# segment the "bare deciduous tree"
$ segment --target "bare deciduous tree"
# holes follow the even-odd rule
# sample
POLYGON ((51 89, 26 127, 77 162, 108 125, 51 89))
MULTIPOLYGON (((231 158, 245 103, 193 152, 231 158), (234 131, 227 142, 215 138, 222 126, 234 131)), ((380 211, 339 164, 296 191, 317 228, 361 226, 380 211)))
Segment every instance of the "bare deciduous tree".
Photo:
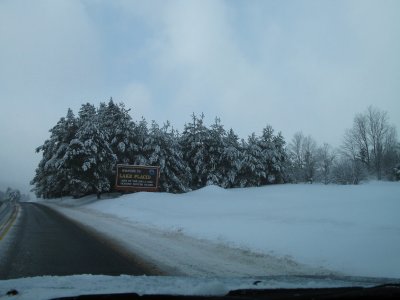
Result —
POLYGON ((307 182, 311 183, 315 180, 315 176, 317 164, 317 148, 315 140, 310 136, 306 136, 308 137, 304 138, 303 145, 304 168, 304 176, 305 174, 304 180, 307 182))
POLYGON ((297 132, 294 136, 291 143, 289 145, 289 155, 292 162, 293 174, 294 178, 296 182, 308 182, 312 183, 314 181, 315 173, 317 165, 317 148, 316 143, 312 137, 310 136, 305 137, 301 132, 297 132))
POLYGON ((295 133, 291 142, 288 147, 289 151, 289 155, 292 163, 293 174, 291 175, 293 176, 295 181, 297 182, 302 181, 303 158, 302 153, 302 146, 304 138, 304 136, 302 132, 298 132, 296 133, 295 133))
POLYGON ((329 144, 325 143, 324 142, 323 146, 319 147, 317 151, 318 169, 321 179, 324 184, 328 184, 331 180, 331 170, 336 156, 332 148, 329 144))
POLYGON ((389 127, 387 113, 383 111, 377 109, 370 106, 367 111, 368 126, 367 130, 371 146, 371 152, 373 160, 373 166, 378 180, 382 179, 382 168, 383 154, 386 149, 384 149, 384 142, 386 138, 389 131, 389 127))
POLYGON ((348 158, 357 163, 361 162, 370 173, 375 175, 380 180, 385 175, 387 176, 389 171, 396 163, 397 143, 398 145, 396 130, 393 126, 390 126, 387 112, 381 110, 377 108, 370 106, 364 114, 359 114, 354 118, 353 127, 346 132, 344 138, 344 142, 342 146, 342 151, 348 158))

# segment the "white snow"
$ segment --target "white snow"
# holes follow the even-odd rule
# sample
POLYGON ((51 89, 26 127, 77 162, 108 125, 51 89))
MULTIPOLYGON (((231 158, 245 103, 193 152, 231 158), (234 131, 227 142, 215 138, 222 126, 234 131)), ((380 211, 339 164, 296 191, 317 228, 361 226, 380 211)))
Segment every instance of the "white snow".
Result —
POLYGON ((52 299, 58 297, 69 297, 81 295, 106 294, 117 293, 135 293, 141 295, 185 295, 222 296, 227 294, 230 290, 245 289, 265 289, 288 288, 325 288, 355 286, 363 286, 368 287, 381 284, 379 281, 350 278, 347 280, 341 280, 333 278, 307 278, 295 277, 287 278, 283 277, 269 278, 204 278, 182 277, 160 276, 133 276, 123 275, 119 276, 89 275, 62 276, 47 276, 6 280, 0 281, 0 299, 36 300, 47 299, 52 299), (5 295, 12 290, 16 290, 19 294, 13 297, 5 295), (253 284, 257 281, 257 285, 253 284))
POLYGON ((189 193, 177 195, 165 193, 137 193, 96 201, 94 197, 78 199, 65 198, 47 203, 67 216, 80 222, 103 234, 121 246, 140 255, 149 263, 170 275, 211 276, 253 276, 303 274, 314 275, 335 273, 345 275, 400 278, 400 183, 386 182, 372 182, 356 186, 322 185, 315 184, 279 185, 251 188, 226 190, 213 186, 189 193))

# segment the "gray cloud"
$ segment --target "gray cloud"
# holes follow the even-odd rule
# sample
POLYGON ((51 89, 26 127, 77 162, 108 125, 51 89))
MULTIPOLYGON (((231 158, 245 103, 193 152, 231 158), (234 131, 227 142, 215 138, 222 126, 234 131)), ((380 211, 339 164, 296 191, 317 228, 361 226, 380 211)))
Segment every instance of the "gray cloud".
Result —
POLYGON ((284 2, 279 5, 258 2, 243 12, 241 7, 236 7, 222 1, 204 1, 198 2, 172 1, 159 12, 159 18, 153 22, 153 43, 148 47, 149 59, 158 73, 150 85, 156 85, 164 80, 174 88, 172 93, 166 96, 168 105, 162 114, 167 118, 176 120, 182 125, 192 111, 199 112, 204 111, 211 121, 214 115, 220 115, 226 125, 234 127, 243 136, 260 129, 268 123, 290 136, 300 128, 322 141, 338 144, 345 128, 351 125, 353 115, 372 103, 393 112, 400 112, 397 101, 398 89, 394 81, 398 80, 398 60, 395 51, 387 49, 397 49, 399 31, 397 18, 393 14, 393 2, 385 6, 377 2, 351 2, 347 1, 323 4, 310 1, 295 5, 284 2), (183 117, 176 117, 176 111, 180 111, 183 117))
POLYGON ((0 5, 0 96, 2 109, 0 111, 0 139, 2 144, 0 152, 0 162, 2 173, 0 177, 0 189, 7 185, 13 185, 26 191, 30 188, 26 185, 32 178, 34 169, 38 161, 38 156, 34 156, 34 149, 41 144, 48 135, 48 131, 66 111, 69 106, 75 107, 86 97, 93 98, 93 89, 99 85, 98 68, 99 64, 98 45, 96 33, 80 2, 68 1, 2 1, 0 5))
POLYGON ((253 131, 260 132, 266 123, 283 132, 288 140, 298 129, 312 135, 320 142, 326 141, 336 146, 340 143, 344 130, 351 125, 354 114, 363 111, 370 103, 388 111, 392 121, 400 129, 400 84, 400 59, 400 22, 397 16, 400 6, 399 1, 303 1, 299 2, 273 1, 107 1, 41 1, 1 1, 0 6, 0 96, 2 107, 0 111, 1 140, 0 163, 2 170, 12 170, 0 176, 0 184, 19 181, 22 173, 24 185, 31 178, 39 157, 33 155, 33 150, 48 137, 48 131, 71 106, 76 113, 80 104, 86 101, 95 102, 107 100, 110 95, 131 107, 135 118, 145 117, 161 123, 168 119, 181 130, 192 112, 205 113, 209 123, 216 116, 220 116, 226 127, 232 127, 244 138, 253 131))

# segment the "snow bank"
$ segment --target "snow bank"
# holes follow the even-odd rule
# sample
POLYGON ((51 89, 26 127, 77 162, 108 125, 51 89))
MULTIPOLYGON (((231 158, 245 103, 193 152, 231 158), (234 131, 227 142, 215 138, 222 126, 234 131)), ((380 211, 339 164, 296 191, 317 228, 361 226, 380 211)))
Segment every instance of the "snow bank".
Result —
MULTIPOLYGON (((97 201, 90 197, 77 202, 72 199, 59 200, 59 205, 74 207, 72 211, 116 219, 130 224, 209 241, 231 248, 238 248, 253 255, 259 254, 305 265, 315 268, 327 269, 347 275, 400 278, 400 184, 388 182, 374 182, 357 186, 319 185, 278 185, 254 188, 224 190, 213 185, 190 193, 178 195, 163 193, 138 193, 97 201)), ((74 215, 69 208, 69 217, 74 215)), ((75 214, 77 219, 84 217, 75 214)))

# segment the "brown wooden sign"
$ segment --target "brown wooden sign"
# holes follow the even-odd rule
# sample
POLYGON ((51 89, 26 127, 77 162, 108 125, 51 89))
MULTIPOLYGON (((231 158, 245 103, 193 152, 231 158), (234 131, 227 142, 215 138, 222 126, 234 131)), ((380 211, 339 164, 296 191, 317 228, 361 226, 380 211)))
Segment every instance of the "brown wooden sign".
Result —
POLYGON ((157 191, 159 186, 159 166, 149 166, 127 165, 121 165, 117 165, 116 180, 116 189, 126 191, 157 191))

